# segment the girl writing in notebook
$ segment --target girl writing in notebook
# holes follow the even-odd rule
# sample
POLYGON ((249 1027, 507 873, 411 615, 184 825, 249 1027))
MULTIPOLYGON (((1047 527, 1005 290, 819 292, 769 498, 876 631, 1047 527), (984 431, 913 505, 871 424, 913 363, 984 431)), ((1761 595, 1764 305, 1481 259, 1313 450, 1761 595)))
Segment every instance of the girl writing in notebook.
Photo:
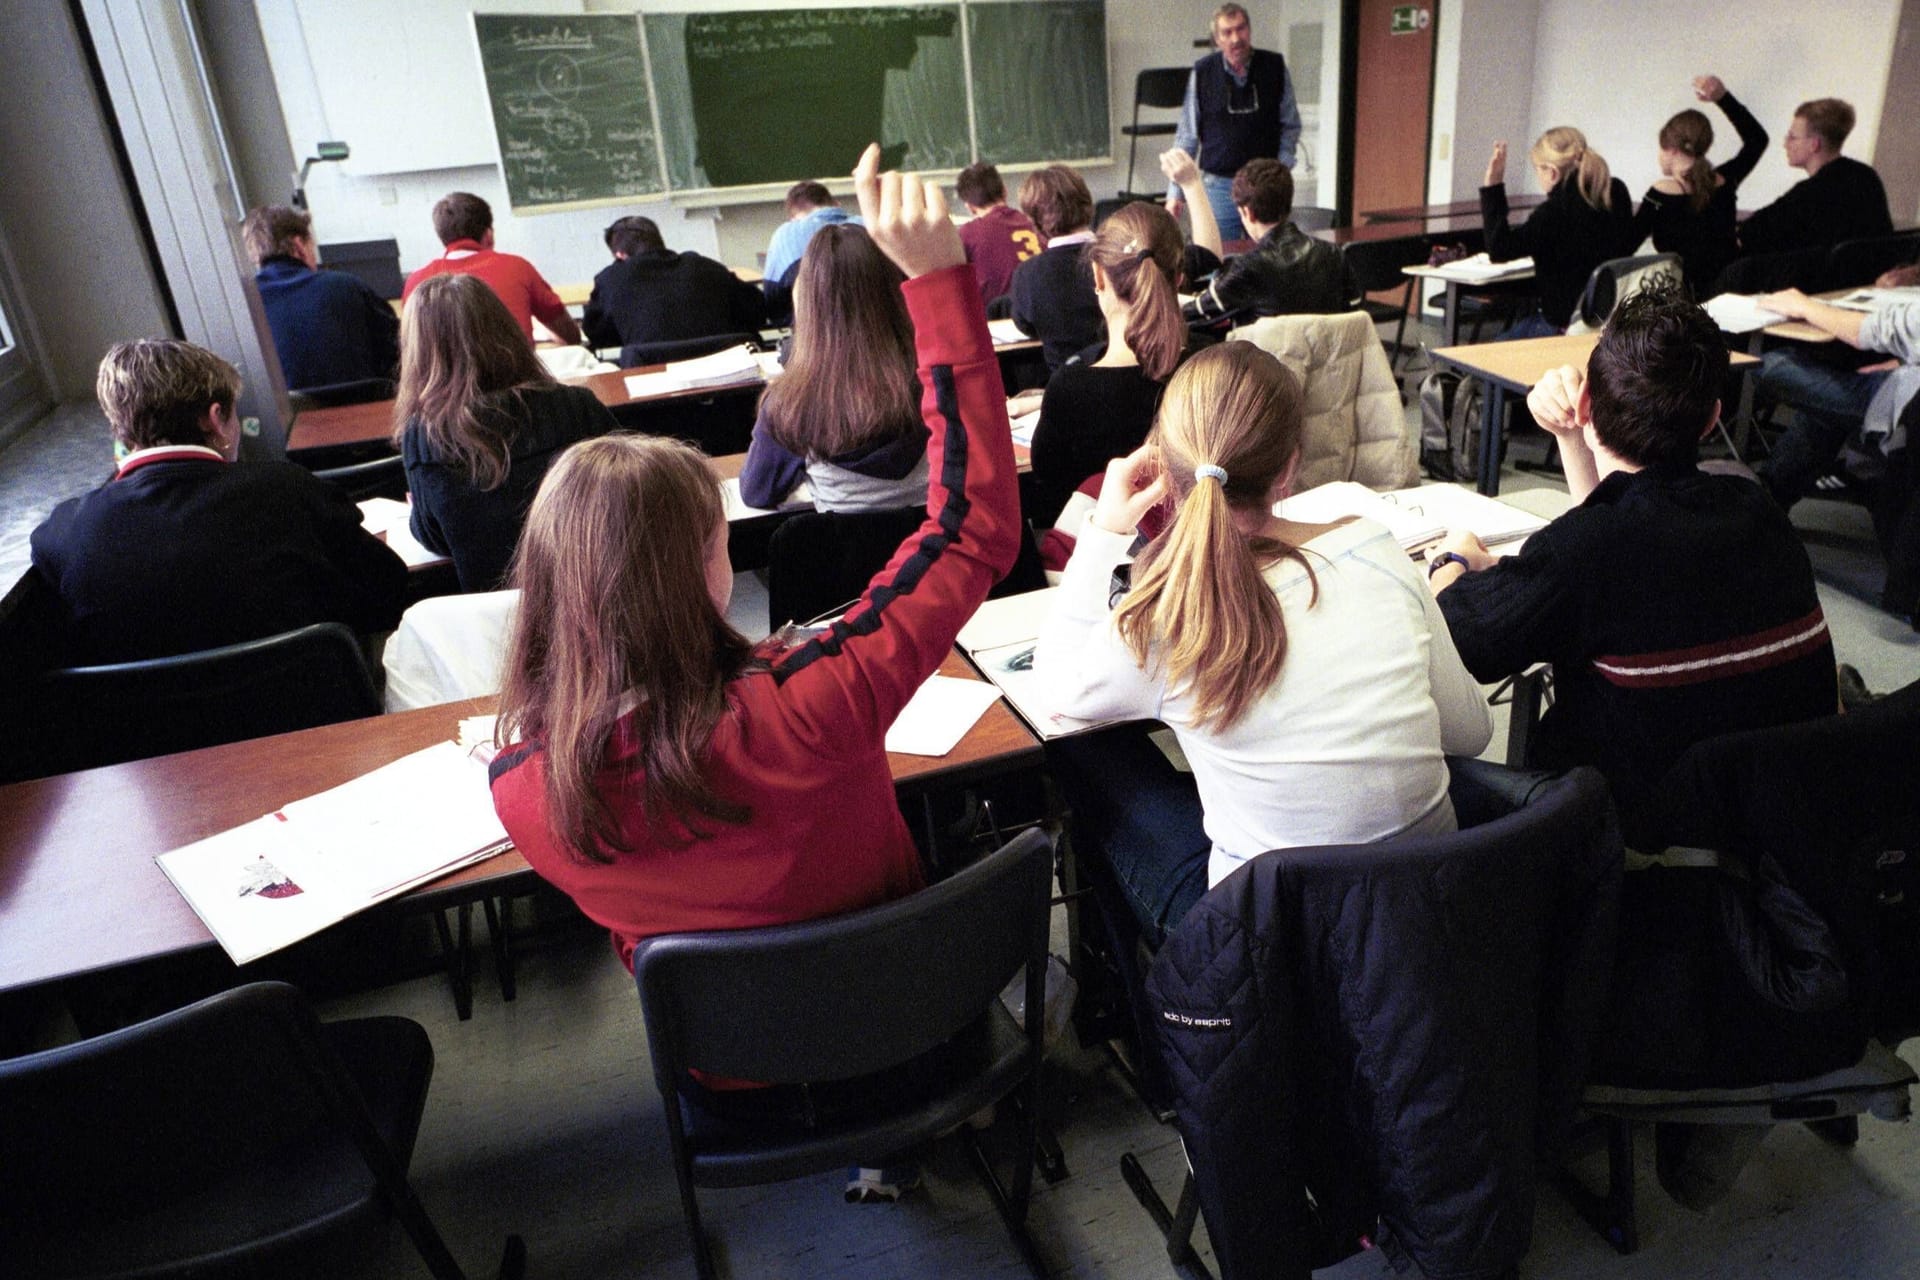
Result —
POLYGON ((854 176, 873 239, 904 272, 919 359, 922 414, 932 433, 925 519, 852 609, 823 635, 789 651, 756 650, 728 624, 727 527, 716 482, 698 451, 669 440, 618 435, 576 446, 554 466, 533 504, 513 576, 523 593, 507 656, 491 790, 503 824, 531 866, 609 930, 625 964, 639 940, 663 932, 740 928, 836 914, 904 895, 922 884, 921 865, 896 801, 883 740, 890 722, 950 651, 957 632, 1013 561, 1019 526, 1014 466, 1000 378, 976 286, 938 188, 878 170, 878 147, 869 148, 854 176))
POLYGON ((859 511, 923 505, 928 487, 927 429, 920 417, 913 328, 901 290, 902 274, 861 226, 837 225, 820 228, 806 244, 794 286, 795 317, 791 353, 783 372, 764 392, 740 478, 742 501, 755 508, 776 508, 804 477, 818 511, 859 511))
POLYGON ((1270 848, 1357 842, 1454 829, 1444 754, 1476 754, 1492 732, 1488 711, 1412 561, 1385 527, 1366 519, 1306 525, 1273 515, 1273 505, 1288 493, 1299 460, 1303 398, 1299 380, 1271 354, 1235 341, 1196 354, 1172 376, 1149 444, 1109 465, 1095 509, 1082 528, 1036 652, 1035 669, 1057 700, 1052 710, 1088 720, 1159 719, 1172 729, 1193 771, 1189 784, 1123 737, 1117 754, 1104 750, 1109 734, 1055 742, 1074 775, 1075 814, 1111 834, 1103 850, 1146 927, 1168 929, 1199 891, 1270 848), (1130 590, 1110 605, 1115 570, 1128 558, 1141 518, 1163 501, 1172 504, 1172 522, 1133 559, 1130 590), (1140 796, 1168 800, 1142 813, 1140 796))

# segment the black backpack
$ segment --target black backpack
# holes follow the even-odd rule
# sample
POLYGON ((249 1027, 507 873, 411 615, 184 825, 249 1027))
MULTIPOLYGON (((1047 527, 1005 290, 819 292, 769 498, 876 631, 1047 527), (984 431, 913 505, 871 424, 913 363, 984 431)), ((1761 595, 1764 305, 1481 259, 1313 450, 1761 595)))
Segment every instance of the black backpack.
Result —
POLYGON ((1477 379, 1466 379, 1453 370, 1436 370, 1423 378, 1418 389, 1421 414, 1420 463, 1425 474, 1434 480, 1473 483, 1478 477, 1478 457, 1484 392, 1477 379))

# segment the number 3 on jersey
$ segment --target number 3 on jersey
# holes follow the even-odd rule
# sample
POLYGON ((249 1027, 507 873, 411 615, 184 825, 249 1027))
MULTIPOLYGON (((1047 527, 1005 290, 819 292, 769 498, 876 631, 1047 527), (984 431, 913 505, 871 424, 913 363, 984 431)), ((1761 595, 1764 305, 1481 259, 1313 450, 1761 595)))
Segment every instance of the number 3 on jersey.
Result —
POLYGON ((1012 231, 1010 237, 1016 253, 1016 260, 1023 262, 1038 255, 1042 248, 1038 235, 1035 231, 1021 229, 1012 231))

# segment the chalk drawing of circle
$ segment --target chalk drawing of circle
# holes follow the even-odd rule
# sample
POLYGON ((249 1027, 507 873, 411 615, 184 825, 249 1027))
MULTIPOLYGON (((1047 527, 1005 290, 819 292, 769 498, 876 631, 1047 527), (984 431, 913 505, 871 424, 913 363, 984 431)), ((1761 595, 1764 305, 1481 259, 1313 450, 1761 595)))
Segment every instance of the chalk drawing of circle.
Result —
POLYGON ((569 55, 554 53, 546 56, 537 65, 536 80, 540 89, 547 94, 556 98, 571 98, 578 92, 580 75, 577 64, 569 55))
POLYGON ((567 111, 548 117, 542 122, 544 131, 556 144, 570 148, 582 146, 591 140, 591 126, 587 119, 576 112, 567 111))

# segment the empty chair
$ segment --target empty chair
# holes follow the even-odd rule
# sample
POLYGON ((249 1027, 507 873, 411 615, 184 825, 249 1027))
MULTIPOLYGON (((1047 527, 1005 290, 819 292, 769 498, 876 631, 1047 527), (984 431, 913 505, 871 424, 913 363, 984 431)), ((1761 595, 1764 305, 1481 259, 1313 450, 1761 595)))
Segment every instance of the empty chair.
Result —
POLYGON ((621 348, 618 363, 623 369, 697 358, 742 345, 757 347, 757 335, 748 333, 723 333, 696 338, 627 344, 621 348))
POLYGON ((1880 275, 1891 269, 1920 261, 1920 231, 1909 231, 1890 236, 1840 242, 1832 246, 1826 261, 1824 285, 1831 290, 1871 285, 1880 275))
POLYGON ((260 639, 170 657, 103 665, 52 669, 41 676, 36 698, 48 730, 57 743, 51 773, 93 767, 297 730, 381 713, 380 700, 354 633, 341 623, 318 623, 260 639))
MULTIPOLYGON (((420 1025, 400 1017, 378 1017, 321 1025, 299 991, 282 983, 255 983, 96 1038, 0 1062, 0 1228, 9 1274, 24 1277, 220 1277, 349 1273, 386 1242, 388 1215, 397 1216, 436 1280, 456 1280, 464 1274, 417 1199, 406 1178, 432 1072, 433 1049, 420 1025)), ((501 1275, 517 1277, 525 1256, 518 1238, 509 1238, 501 1275)))
POLYGON ((1342 246, 1342 254, 1363 294, 1359 307, 1376 324, 1391 320, 1396 322, 1395 336, 1389 348, 1395 361, 1409 350, 1404 341, 1406 324, 1413 305, 1414 291, 1420 280, 1404 273, 1404 268, 1425 264, 1429 253, 1429 243, 1424 234, 1379 240, 1354 240, 1342 246), (1398 304, 1377 301, 1363 295, 1397 289, 1402 292, 1398 304))
POLYGON ((1409 430, 1396 381, 1371 317, 1359 311, 1328 315, 1287 315, 1266 317, 1230 331, 1227 339, 1251 342, 1278 357, 1301 378, 1305 394, 1305 419, 1296 491, 1336 480, 1354 480, 1378 489, 1399 489, 1419 483, 1418 440, 1409 430))
POLYGON ((1129 138, 1128 172, 1124 188, 1120 193, 1121 200, 1156 197, 1156 192, 1135 192, 1133 184, 1138 143, 1141 137, 1172 137, 1178 125, 1173 121, 1152 121, 1143 125, 1140 121, 1141 108, 1176 111, 1182 108, 1191 69, 1187 66, 1143 69, 1137 73, 1131 122, 1120 130, 1129 138))
MULTIPOLYGON (((700 1218, 695 1188, 751 1186, 879 1160, 959 1128, 985 1186, 1035 1276, 1047 1274, 1024 1230, 1039 1115, 1043 1019, 1034 1015, 1019 1029, 998 996, 1024 964, 1026 1010, 1042 1009, 1052 858, 1045 835, 1030 830, 980 861, 909 897, 839 917, 756 929, 660 936, 641 943, 633 958, 655 1077, 665 1108, 671 1152, 699 1276, 711 1280, 716 1269, 700 1218), (692 1081, 690 1070, 787 1088, 807 1103, 792 1120, 717 1115, 719 1098, 692 1081), (966 1118, 1016 1093, 1021 1104, 1010 1187, 997 1178, 966 1118)), ((779 1094, 763 1094, 756 1110, 770 1115, 779 1094)))

